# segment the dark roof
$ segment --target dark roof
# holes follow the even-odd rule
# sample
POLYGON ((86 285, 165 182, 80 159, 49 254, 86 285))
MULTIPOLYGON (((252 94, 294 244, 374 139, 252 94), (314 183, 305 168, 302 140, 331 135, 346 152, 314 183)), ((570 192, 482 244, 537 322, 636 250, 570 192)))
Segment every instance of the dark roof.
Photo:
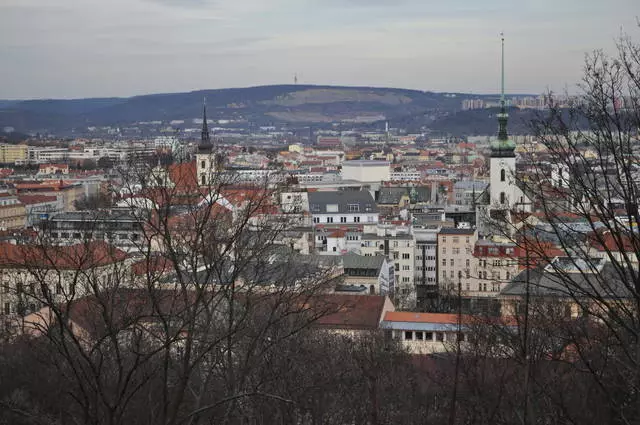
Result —
POLYGON ((57 213, 49 219, 53 221, 70 221, 85 222, 108 221, 114 221, 118 222, 127 221, 137 222, 139 221, 128 209, 113 209, 111 210, 107 210, 73 211, 57 213))
POLYGON ((382 236, 377 234, 369 233, 362 233, 361 236, 361 240, 413 240, 413 236, 409 234, 405 233, 398 233, 394 236, 390 235, 386 235, 382 236))
POLYGON ((311 213, 332 213, 331 211, 327 211, 327 205, 337 205, 339 209, 333 213, 337 214, 344 213, 352 213, 355 211, 349 211, 349 205, 356 204, 359 206, 359 213, 363 213, 370 212, 374 213, 378 212, 377 206, 371 194, 367 191, 317 191, 308 193, 310 209, 311 213))
MULTIPOLYGON (((558 273, 550 267, 530 269, 528 274, 529 284, 529 294, 533 296, 541 296, 579 298, 587 297, 596 298, 627 298, 631 296, 629 287, 631 280, 623 280, 621 275, 617 272, 612 264, 607 263, 594 273, 590 271, 582 272, 577 271, 558 273)), ((509 296, 525 296, 527 289, 527 270, 516 275, 509 284, 503 288, 500 295, 509 296)))
POLYGON ((350 253, 349 253, 342 256, 343 266, 344 269, 373 269, 380 270, 386 258, 382 255, 370 256, 366 256, 350 253))
POLYGON ((431 197, 431 187, 417 186, 419 187, 382 187, 378 193, 378 204, 383 205, 395 205, 399 203, 402 197, 406 195, 410 198, 412 203, 416 203, 429 202, 431 197))
POLYGON ((398 204, 403 196, 408 196, 409 194, 407 188, 403 187, 384 187, 386 188, 381 188, 378 194, 378 204, 386 205, 391 204, 398 204))
POLYGON ((442 228, 439 233, 439 234, 448 235, 470 235, 474 234, 475 230, 475 229, 450 228, 449 228, 442 228))

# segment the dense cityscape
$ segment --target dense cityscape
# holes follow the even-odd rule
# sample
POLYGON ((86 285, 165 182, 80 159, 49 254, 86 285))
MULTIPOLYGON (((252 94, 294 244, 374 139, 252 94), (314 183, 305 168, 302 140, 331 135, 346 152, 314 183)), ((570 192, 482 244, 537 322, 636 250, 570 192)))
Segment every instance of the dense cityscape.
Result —
POLYGON ((634 424, 640 422, 640 79, 640 44, 628 35, 619 36, 615 54, 587 53, 580 90, 573 93, 509 94, 509 40, 499 34, 499 93, 490 94, 299 84, 297 72, 291 84, 141 96, 55 100, 0 100, 0 424, 121 425, 398 424, 634 424))

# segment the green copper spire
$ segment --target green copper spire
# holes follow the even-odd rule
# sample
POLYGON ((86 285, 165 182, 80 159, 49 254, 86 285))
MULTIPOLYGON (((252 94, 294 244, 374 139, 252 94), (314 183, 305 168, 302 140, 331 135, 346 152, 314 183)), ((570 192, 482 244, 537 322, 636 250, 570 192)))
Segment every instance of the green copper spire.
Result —
POLYGON ((506 107, 505 88, 505 73, 504 68, 505 64, 504 53, 504 34, 501 32, 501 86, 500 107, 500 111, 497 116, 499 125, 498 137, 496 142, 492 143, 492 157, 498 157, 513 156, 514 154, 515 144, 508 139, 507 127, 508 115, 506 107))

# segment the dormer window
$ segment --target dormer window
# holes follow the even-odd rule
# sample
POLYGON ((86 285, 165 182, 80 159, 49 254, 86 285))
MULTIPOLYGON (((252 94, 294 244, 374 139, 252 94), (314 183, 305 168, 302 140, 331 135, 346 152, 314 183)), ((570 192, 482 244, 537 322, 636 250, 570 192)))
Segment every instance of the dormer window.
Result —
POLYGON ((348 204, 348 212, 360 212, 360 205, 358 204, 348 204))

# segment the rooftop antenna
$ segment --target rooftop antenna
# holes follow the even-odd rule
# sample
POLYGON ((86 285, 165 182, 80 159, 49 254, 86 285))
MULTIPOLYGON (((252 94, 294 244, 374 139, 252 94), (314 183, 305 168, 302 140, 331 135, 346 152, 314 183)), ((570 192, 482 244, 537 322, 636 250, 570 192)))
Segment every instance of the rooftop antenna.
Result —
POLYGON ((298 77, 296 72, 294 75, 294 85, 297 85, 298 81, 298 77))

